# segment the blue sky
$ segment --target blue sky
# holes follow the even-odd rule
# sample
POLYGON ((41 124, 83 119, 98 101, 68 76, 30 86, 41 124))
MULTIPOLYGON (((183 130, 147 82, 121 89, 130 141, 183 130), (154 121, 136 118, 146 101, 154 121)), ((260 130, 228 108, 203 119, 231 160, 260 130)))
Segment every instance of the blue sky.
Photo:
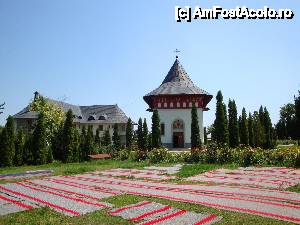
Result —
MULTIPOLYGON (((63 99, 70 103, 80 105, 103 104, 118 104, 126 114, 136 120, 140 117, 150 118, 150 113, 146 112, 147 104, 143 101, 142 96, 159 86, 175 59, 174 49, 180 49, 179 59, 194 83, 215 96, 217 91, 221 89, 227 104, 229 98, 235 98, 240 112, 243 106, 249 111, 256 110, 262 104, 269 109, 273 124, 279 119, 279 107, 291 101, 300 88, 300 61, 300 5, 299 1, 178 1, 153 1, 96 1, 56 0, 46 1, 34 0, 20 1, 0 0, 0 102, 5 101, 6 107, 4 113, 0 115, 0 124, 4 124, 7 116, 16 113, 28 104, 36 90, 46 96, 56 99, 63 99), (228 9, 243 5, 259 9, 265 5, 274 8, 291 8, 295 14, 294 20, 230 20, 197 21, 177 23, 174 19, 174 8, 176 6, 194 6, 211 7, 216 4, 228 9)), ((204 115, 204 124, 209 125, 214 121, 215 99, 208 106, 212 109, 204 115)))

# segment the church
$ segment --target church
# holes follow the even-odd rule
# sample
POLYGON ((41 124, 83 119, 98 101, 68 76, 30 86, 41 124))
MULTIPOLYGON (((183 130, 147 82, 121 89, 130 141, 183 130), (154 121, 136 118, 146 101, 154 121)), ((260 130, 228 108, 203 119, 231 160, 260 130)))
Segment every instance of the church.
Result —
POLYGON ((194 102, 197 109, 201 139, 203 143, 204 136, 203 123, 203 112, 208 111, 207 105, 211 100, 213 96, 207 92, 201 89, 194 84, 180 63, 177 55, 174 63, 160 86, 143 97, 145 101, 149 106, 148 111, 153 111, 155 108, 158 112, 160 119, 161 139, 162 145, 168 148, 191 148, 191 109, 194 102))

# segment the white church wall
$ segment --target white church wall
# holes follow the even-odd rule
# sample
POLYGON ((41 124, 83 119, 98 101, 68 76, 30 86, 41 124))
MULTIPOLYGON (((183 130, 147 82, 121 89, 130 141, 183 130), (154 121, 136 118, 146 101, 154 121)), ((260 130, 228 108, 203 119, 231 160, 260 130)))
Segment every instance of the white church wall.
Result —
MULTIPOLYGON (((165 125, 165 134, 161 136, 161 140, 164 145, 168 147, 173 147, 173 130, 172 125, 174 121, 179 119, 183 121, 184 123, 184 137, 185 145, 186 147, 190 147, 191 139, 191 109, 158 109, 158 111, 160 119, 160 123, 164 123, 165 125)), ((203 110, 201 109, 197 109, 199 123, 200 133, 202 141, 204 140, 203 121, 203 110)))

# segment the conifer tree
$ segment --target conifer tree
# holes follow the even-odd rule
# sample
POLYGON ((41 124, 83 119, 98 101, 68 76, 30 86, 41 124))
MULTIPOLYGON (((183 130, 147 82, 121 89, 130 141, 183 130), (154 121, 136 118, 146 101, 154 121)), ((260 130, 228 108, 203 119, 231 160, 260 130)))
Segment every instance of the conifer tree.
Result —
POLYGON ((73 142, 74 140, 73 146, 74 144, 73 151, 73 162, 79 162, 80 160, 81 149, 80 147, 81 141, 81 137, 79 131, 76 129, 74 129, 74 138, 73 142))
POLYGON ((119 150, 121 146, 119 133, 118 132, 118 124, 114 124, 113 129, 113 137, 112 135, 113 145, 115 150, 119 150))
POLYGON ((248 145, 249 145, 249 138, 248 123, 247 116, 245 108, 244 107, 242 111, 241 128, 241 135, 240 140, 241 144, 248 145))
POLYGON ((273 136, 272 129, 273 129, 271 120, 269 114, 269 113, 266 107, 264 107, 264 121, 265 137, 265 146, 263 147, 268 148, 272 148, 273 146, 273 141, 272 143, 273 136))
POLYGON ((231 101, 229 98, 228 109, 228 113, 229 121, 228 125, 229 135, 229 146, 233 148, 237 147, 239 144, 239 131, 238 118, 236 104, 234 100, 231 101))
POLYGON ((98 150, 99 149, 101 145, 100 130, 101 129, 97 128, 95 136, 95 142, 94 140, 95 144, 95 146, 98 150))
POLYGON ((23 165, 23 159, 25 143, 25 135, 22 129, 19 129, 17 133, 16 139, 15 142, 15 152, 14 165, 19 166, 23 165))
POLYGON ((105 129, 103 140, 103 145, 106 146, 106 147, 111 145, 111 137, 109 131, 109 129, 107 129, 106 131, 105 129))
POLYGON ((216 98, 217 99, 216 108, 216 117, 214 123, 214 135, 213 135, 216 141, 219 145, 224 145, 228 144, 229 140, 228 131, 228 122, 227 118, 226 107, 224 103, 223 102, 223 97, 221 91, 218 91, 216 98))
POLYGON ((264 141, 263 134, 264 136, 263 126, 261 124, 259 114, 257 111, 255 111, 253 117, 253 126, 254 142, 254 146, 257 147, 261 147, 263 144, 263 139, 264 141))
POLYGON ((204 144, 207 145, 207 129, 208 128, 204 127, 204 144))
POLYGON ((131 118, 129 118, 126 125, 126 146, 127 148, 131 148, 133 143, 133 135, 132 122, 131 118))
POLYGON ((155 148, 159 148, 161 145, 161 139, 160 124, 160 120, 158 112, 156 109, 154 109, 152 117, 152 147, 155 148))
POLYGON ((42 113, 40 113, 34 130, 33 132, 32 143, 32 148, 33 154, 34 164, 38 165, 45 164, 47 161, 48 154, 47 150, 46 135, 46 131, 44 118, 44 114, 42 113))
POLYGON ((147 150, 148 146, 148 139, 149 141, 148 134, 149 133, 148 130, 146 118, 144 118, 143 127, 143 142, 142 146, 143 150, 147 150))
POLYGON ((85 159, 85 151, 86 135, 86 130, 85 126, 82 126, 82 128, 80 138, 80 157, 79 161, 84 161, 85 159))
POLYGON ((33 138, 31 133, 28 133, 25 137, 25 142, 23 156, 23 163, 29 165, 35 164, 34 163, 33 153, 32 144, 32 140, 33 138))
POLYGON ((94 140, 92 126, 88 126, 87 135, 86 133, 85 147, 84 156, 84 160, 89 160, 89 155, 91 155, 94 151, 94 140))
POLYGON ((200 132, 199 128, 199 124, 197 112, 197 109, 194 103, 193 104, 191 111, 191 148, 193 149, 197 149, 202 147, 201 142, 200 132))
POLYGON ((62 122, 60 126, 58 128, 53 134, 51 140, 51 148, 54 160, 62 160, 62 137, 64 122, 62 122))
POLYGON ((297 97, 295 96, 294 98, 295 108, 295 112, 296 128, 296 136, 298 140, 298 145, 300 145, 300 91, 298 91, 298 95, 297 97))
POLYGON ((75 130, 73 122, 73 115, 71 110, 69 110, 66 115, 66 117, 63 128, 62 137, 62 162, 67 163, 73 162, 74 158, 73 159, 74 155, 73 151, 75 151, 75 135, 74 130, 75 130))
POLYGON ((251 113, 249 112, 248 120, 248 124, 249 140, 249 145, 252 147, 254 147, 254 133, 253 122, 253 118, 251 113))
POLYGON ((264 144, 265 146, 266 140, 266 135, 265 131, 266 133, 265 124, 265 116, 263 106, 260 106, 259 111, 259 115, 260 123, 263 129, 262 130, 262 142, 263 142, 261 146, 259 147, 263 147, 264 144))
POLYGON ((143 144, 144 140, 143 137, 143 125, 142 118, 139 118, 138 123, 137 135, 137 139, 138 149, 142 150, 144 146, 143 144))
POLYGON ((14 162, 15 150, 15 143, 14 125, 14 121, 12 116, 8 116, 6 124, 3 130, 2 131, 2 140, 0 146, 0 165, 5 166, 12 166, 14 162))

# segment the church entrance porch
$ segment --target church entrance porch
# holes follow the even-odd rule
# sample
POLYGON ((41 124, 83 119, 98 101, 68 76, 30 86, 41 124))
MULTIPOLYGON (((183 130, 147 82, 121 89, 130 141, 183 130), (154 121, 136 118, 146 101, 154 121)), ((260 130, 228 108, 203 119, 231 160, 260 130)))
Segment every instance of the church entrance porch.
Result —
POLYGON ((173 135, 173 148, 184 148, 184 136, 183 132, 174 132, 173 135))

